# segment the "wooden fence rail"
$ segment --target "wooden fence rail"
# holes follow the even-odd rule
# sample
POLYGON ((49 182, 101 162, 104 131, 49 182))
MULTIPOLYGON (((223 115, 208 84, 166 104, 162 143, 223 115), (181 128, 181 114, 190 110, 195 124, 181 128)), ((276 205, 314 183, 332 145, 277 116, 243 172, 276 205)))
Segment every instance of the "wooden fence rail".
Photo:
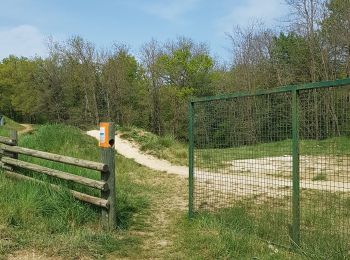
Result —
POLYGON ((9 145, 13 145, 14 144, 13 139, 6 137, 0 136, 0 143, 9 145))
POLYGON ((108 149, 108 158, 105 157, 105 149, 101 150, 102 159, 105 163, 89 161, 71 157, 50 153, 27 148, 17 146, 17 131, 11 131, 11 138, 0 136, 0 166, 4 171, 5 176, 20 180, 33 181, 42 184, 48 184, 54 189, 62 189, 58 185, 45 182, 22 174, 16 169, 24 169, 47 175, 56 178, 80 184, 88 187, 97 189, 101 191, 101 197, 96 197, 80 192, 73 190, 69 190, 73 197, 80 200, 102 208, 101 219, 103 226, 109 229, 115 228, 116 219, 115 204, 115 176, 114 165, 109 165, 110 161, 114 163, 114 149, 108 149), (18 158, 18 154, 39 158, 47 160, 80 167, 101 172, 101 180, 96 180, 66 172, 23 161, 18 158))
MULTIPOLYGON (((84 160, 70 157, 51 153, 20 147, 16 146, 11 146, 3 144, 2 143, 1 148, 1 149, 13 153, 26 155, 34 157, 48 160, 67 164, 98 171, 107 172, 108 170, 108 165, 101 163, 84 160)), ((1 139, 0 142, 1 144, 1 139)))

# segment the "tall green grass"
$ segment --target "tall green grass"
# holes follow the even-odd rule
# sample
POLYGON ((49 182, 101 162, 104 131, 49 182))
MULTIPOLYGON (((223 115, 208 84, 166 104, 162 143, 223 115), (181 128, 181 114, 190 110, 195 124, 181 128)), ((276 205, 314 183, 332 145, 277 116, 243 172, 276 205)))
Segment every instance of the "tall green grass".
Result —
MULTIPOLYGON (((261 222, 269 217, 273 217, 273 215, 268 215, 262 211, 260 216, 254 216, 250 210, 243 205, 238 205, 230 209, 224 209, 214 213, 202 213, 198 215, 192 220, 183 220, 178 224, 181 230, 179 238, 177 242, 177 247, 184 251, 182 254, 192 256, 188 259, 303 259, 303 256, 290 252, 285 248, 269 243, 261 237, 261 233, 267 236, 282 236, 286 233, 285 228, 281 229, 281 226, 270 226, 271 222, 261 222), (260 226, 256 225, 260 222, 260 226)), ((279 221, 284 222, 283 216, 280 216, 279 221)))
POLYGON ((350 238, 348 234, 350 227, 349 215, 350 195, 331 193, 316 191, 304 191, 301 201, 301 247, 294 253, 285 249, 292 245, 288 235, 292 221, 290 199, 271 199, 263 203, 252 199, 233 203, 232 208, 221 209, 214 212, 202 212, 196 215, 193 220, 182 219, 178 224, 180 232, 177 247, 184 251, 184 255, 191 255, 193 259, 350 259, 350 238))
MULTIPOLYGON (((134 171, 140 171, 139 167, 131 161, 118 157, 117 172, 117 205, 118 231, 110 232, 103 231, 100 226, 100 209, 76 200, 65 190, 55 191, 48 186, 25 181, 16 181, 5 178, 0 169, 0 255, 5 255, 13 251, 24 248, 33 247, 48 253, 76 258, 87 256, 95 258, 102 257, 111 251, 119 251, 121 256, 127 255, 129 250, 139 250, 140 240, 136 237, 123 235, 123 230, 134 224, 134 214, 147 210, 148 204, 148 198, 141 195, 142 186, 133 184, 128 173, 134 171)), ((77 128, 63 125, 46 125, 38 128, 33 134, 20 137, 19 142, 21 146, 95 161, 99 161, 99 151, 96 140, 87 136, 77 128)), ((96 179, 100 179, 99 173, 93 171, 28 157, 21 155, 21 159, 57 169, 96 179)), ((52 182, 54 180, 26 171, 21 172, 52 182)), ((63 185, 82 191, 82 187, 62 182, 63 185)), ((91 189, 85 191, 98 196, 98 192, 91 189)))

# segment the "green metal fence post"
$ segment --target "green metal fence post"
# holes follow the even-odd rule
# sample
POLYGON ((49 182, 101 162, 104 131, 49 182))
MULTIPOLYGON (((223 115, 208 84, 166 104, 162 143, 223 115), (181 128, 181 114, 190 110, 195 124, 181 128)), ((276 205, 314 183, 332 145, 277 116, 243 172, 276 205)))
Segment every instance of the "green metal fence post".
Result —
POLYGON ((299 104, 299 91, 295 89, 292 93, 292 163, 293 188, 292 195, 292 218, 293 216, 292 225, 292 233, 293 247, 300 245, 300 174, 299 169, 300 171, 299 164, 299 104))
POLYGON ((191 100, 189 103, 189 218, 193 218, 193 196, 194 186, 193 188, 194 182, 193 184, 194 178, 194 138, 193 134, 194 120, 194 102, 191 100))

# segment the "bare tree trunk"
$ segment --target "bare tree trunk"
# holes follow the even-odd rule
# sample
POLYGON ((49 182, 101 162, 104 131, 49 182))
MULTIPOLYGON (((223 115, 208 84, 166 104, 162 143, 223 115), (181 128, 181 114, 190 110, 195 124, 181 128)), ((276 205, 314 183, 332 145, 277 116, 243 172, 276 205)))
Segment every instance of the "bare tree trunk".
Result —
POLYGON ((162 133, 162 130, 160 114, 160 101, 159 90, 157 87, 153 86, 152 89, 152 99, 153 103, 152 112, 152 128, 154 132, 155 133, 159 135, 163 134, 162 133))
POLYGON ((111 110, 110 106, 110 102, 109 98, 108 91, 106 91, 105 97, 107 109, 107 114, 108 120, 111 120, 111 113, 110 109, 111 110))
POLYGON ((93 84, 92 91, 92 95, 94 110, 94 116, 95 116, 94 120, 96 125, 98 125, 100 121, 99 117, 99 113, 97 103, 95 90, 95 86, 93 84))

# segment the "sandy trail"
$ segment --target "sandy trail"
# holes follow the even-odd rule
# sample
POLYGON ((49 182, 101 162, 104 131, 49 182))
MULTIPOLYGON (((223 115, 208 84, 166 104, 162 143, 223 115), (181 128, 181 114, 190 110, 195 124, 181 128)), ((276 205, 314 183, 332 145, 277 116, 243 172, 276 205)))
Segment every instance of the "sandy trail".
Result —
MULTIPOLYGON (((250 166, 249 174, 239 171, 235 171, 230 174, 226 174, 218 172, 209 172, 199 169, 195 169, 195 177, 197 190, 202 188, 212 190, 224 191, 224 193, 233 193, 244 196, 250 195, 265 194, 268 190, 268 194, 275 197, 286 193, 286 189, 292 189, 292 179, 269 175, 265 173, 264 167, 273 172, 275 172, 271 165, 276 165, 276 157, 269 157, 260 159, 238 160, 233 161, 236 166, 232 165, 233 169, 237 168, 241 168, 242 164, 250 166), (267 168, 266 164, 270 165, 267 168)), ((126 140, 120 138, 117 134, 115 137, 115 148, 117 152, 127 158, 135 160, 138 163, 154 170, 161 171, 171 174, 175 174, 184 177, 188 177, 189 167, 174 165, 169 162, 141 152, 137 146, 126 140)), ((319 190, 333 192, 350 192, 350 182, 341 182, 337 181, 301 179, 300 184, 301 189, 319 190)), ((87 131, 87 134, 99 140, 99 130, 87 131)), ((282 157, 281 161, 287 161, 287 164, 290 164, 290 159, 282 157)), ((282 165, 283 169, 287 165, 282 165)), ((290 165, 287 166, 291 169, 290 165)))
POLYGON ((24 127, 24 129, 17 132, 20 134, 25 134, 33 131, 33 128, 31 124, 19 124, 24 127))
MULTIPOLYGON (((117 135, 115 137, 115 148, 117 152, 125 157, 133 160, 138 163, 154 170, 166 172, 170 174, 174 174, 186 177, 188 176, 188 167, 184 166, 173 165, 169 162, 165 160, 159 159, 153 156, 142 153, 137 146, 126 140, 122 139, 117 135)), ((87 132, 87 134, 99 140, 99 130, 92 130, 87 132)))

